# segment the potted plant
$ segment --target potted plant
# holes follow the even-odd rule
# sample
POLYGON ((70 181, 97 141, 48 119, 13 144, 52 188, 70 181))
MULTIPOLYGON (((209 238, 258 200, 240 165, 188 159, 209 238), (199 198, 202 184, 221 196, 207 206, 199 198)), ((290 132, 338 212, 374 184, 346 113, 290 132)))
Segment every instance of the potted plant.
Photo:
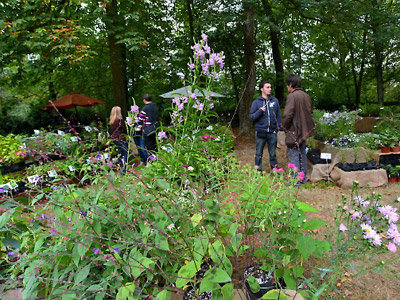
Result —
POLYGON ((396 167, 392 166, 390 166, 387 171, 388 172, 389 182, 393 183, 396 182, 397 182, 397 178, 398 170, 396 167))

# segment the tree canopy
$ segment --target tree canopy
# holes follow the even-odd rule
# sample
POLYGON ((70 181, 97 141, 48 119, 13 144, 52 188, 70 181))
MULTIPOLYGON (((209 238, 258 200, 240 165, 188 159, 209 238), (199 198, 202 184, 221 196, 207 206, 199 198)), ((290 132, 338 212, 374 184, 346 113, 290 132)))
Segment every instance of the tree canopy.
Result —
MULTIPOLYGON (((287 92, 283 77, 294 72, 303 78, 303 86, 312 97, 317 108, 335 109, 343 105, 353 109, 361 104, 378 103, 382 105, 400 101, 397 91, 399 83, 400 33, 398 26, 400 19, 400 5, 398 1, 384 0, 337 1, 281 0, 167 0, 146 0, 130 1, 108 0, 99 1, 57 0, 7 0, 0 3, 0 108, 2 112, 3 130, 20 130, 26 126, 11 125, 7 120, 16 116, 15 110, 42 115, 40 108, 49 102, 70 92, 78 92, 107 102, 101 113, 105 118, 113 105, 120 105, 126 113, 134 97, 139 104, 143 93, 152 93, 154 101, 162 107, 169 106, 158 95, 184 85, 192 45, 204 33, 208 34, 210 45, 217 51, 223 51, 226 58, 225 70, 214 90, 227 96, 217 108, 221 112, 233 112, 237 107, 241 133, 249 132, 251 128, 248 118, 249 105, 258 92, 255 87, 259 81, 267 79, 272 82, 277 97, 283 106, 287 92)), ((40 118, 25 117, 28 127, 40 126, 40 118)))

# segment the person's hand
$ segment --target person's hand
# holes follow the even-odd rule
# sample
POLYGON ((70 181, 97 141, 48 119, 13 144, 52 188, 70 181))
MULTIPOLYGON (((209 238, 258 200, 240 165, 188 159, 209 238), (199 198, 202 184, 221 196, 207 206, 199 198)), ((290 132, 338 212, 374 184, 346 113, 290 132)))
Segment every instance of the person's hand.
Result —
POLYGON ((263 105, 260 109, 264 112, 266 112, 266 107, 264 106, 263 105))

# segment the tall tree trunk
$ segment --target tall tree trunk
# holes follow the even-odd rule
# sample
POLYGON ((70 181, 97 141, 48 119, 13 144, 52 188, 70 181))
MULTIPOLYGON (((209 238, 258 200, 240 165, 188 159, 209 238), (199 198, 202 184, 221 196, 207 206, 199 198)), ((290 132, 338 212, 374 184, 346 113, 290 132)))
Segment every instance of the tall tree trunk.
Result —
POLYGON ((281 55, 280 46, 279 34, 276 28, 275 29, 275 24, 277 24, 277 20, 274 17, 270 3, 266 0, 263 0, 262 2, 267 16, 271 17, 270 25, 269 25, 271 42, 273 59, 274 60, 276 81, 275 82, 275 96, 279 101, 281 107, 283 104, 285 86, 284 79, 284 70, 283 63, 281 55))
POLYGON ((113 87, 114 101, 115 105, 121 107, 123 115, 127 116, 128 99, 127 78, 126 71, 127 73, 126 62, 126 49, 124 44, 118 43, 116 27, 117 29, 119 22, 123 22, 119 19, 118 12, 118 0, 111 0, 106 7, 106 24, 108 36, 108 45, 110 52, 111 67, 113 87))
POLYGON ((242 97, 241 101, 239 105, 239 121, 240 119, 239 132, 241 134, 250 134, 253 130, 253 125, 249 118, 249 113, 253 98, 256 81, 255 55, 254 42, 254 30, 255 26, 254 13, 255 15, 253 3, 248 3, 244 2, 244 12, 245 20, 243 29, 244 31, 244 50, 245 72, 246 75, 245 84, 242 90, 242 97))
POLYGON ((374 45, 375 63, 375 69, 377 85, 377 91, 378 103, 381 105, 385 104, 384 103, 384 99, 383 78, 383 61, 380 43, 376 41, 374 41, 374 45))
POLYGON ((366 31, 364 31, 363 35, 362 46, 361 61, 360 66, 360 70, 357 79, 357 74, 355 62, 354 48, 352 43, 348 38, 348 37, 344 31, 343 34, 346 40, 348 49, 349 49, 350 53, 352 72, 353 81, 355 90, 355 107, 358 108, 360 104, 361 94, 362 82, 365 64, 366 54, 367 50, 366 49, 367 45, 366 44, 366 31))

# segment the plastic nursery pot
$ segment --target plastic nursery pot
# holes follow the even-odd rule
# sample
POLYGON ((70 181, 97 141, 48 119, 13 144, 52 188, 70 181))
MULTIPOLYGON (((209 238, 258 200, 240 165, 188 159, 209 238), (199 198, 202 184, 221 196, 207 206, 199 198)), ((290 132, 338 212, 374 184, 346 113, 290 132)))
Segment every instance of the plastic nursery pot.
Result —
POLYGON ((380 148, 381 152, 382 153, 390 153, 390 147, 382 147, 380 148))
POLYGON ((390 151, 393 152, 399 152, 400 150, 400 146, 396 146, 394 147, 390 147, 390 151))
POLYGON ((243 270, 244 285, 246 289, 248 299, 253 300, 261 298, 265 294, 269 291, 278 288, 276 284, 273 277, 273 273, 271 274, 265 270, 259 269, 258 265, 249 265, 243 270), (247 278, 250 276, 252 276, 256 279, 260 286, 260 290, 256 293, 252 292, 247 278))

